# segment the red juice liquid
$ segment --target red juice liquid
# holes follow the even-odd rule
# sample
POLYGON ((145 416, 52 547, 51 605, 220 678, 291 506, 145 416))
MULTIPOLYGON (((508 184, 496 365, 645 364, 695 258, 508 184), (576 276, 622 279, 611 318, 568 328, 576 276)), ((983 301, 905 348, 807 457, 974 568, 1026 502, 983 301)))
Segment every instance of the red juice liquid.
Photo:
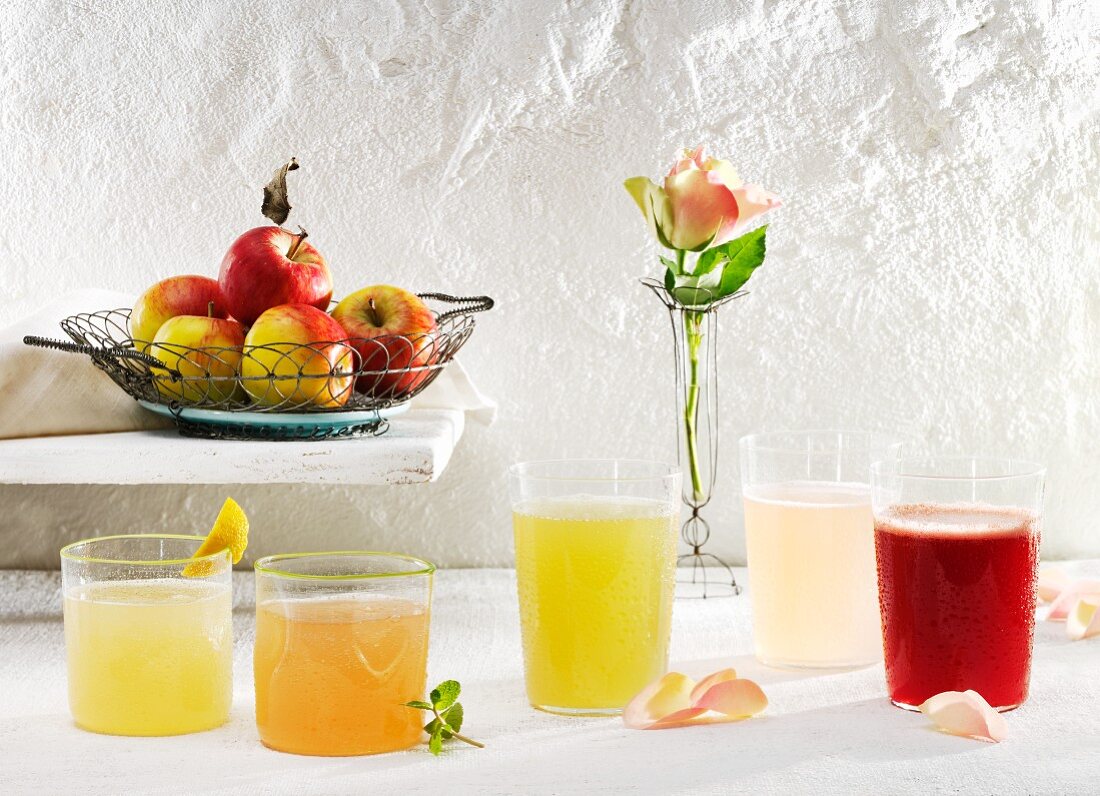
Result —
POLYGON ((910 504, 895 506, 875 518, 875 541, 887 684, 891 699, 902 707, 917 707, 931 696, 946 691, 976 690, 993 707, 1007 708, 1019 705, 1027 698, 1034 626, 1039 531, 1036 516, 1022 510, 970 506, 910 504))

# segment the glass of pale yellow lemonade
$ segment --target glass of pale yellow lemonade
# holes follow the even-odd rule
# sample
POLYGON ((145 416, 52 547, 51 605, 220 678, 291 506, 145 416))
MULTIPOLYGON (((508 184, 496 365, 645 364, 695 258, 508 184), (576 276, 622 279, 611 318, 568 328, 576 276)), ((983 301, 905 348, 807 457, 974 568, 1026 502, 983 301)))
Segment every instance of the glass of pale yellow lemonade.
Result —
POLYGON ((197 536, 157 535, 121 535, 76 542, 61 549, 64 621, 70 710, 77 726, 98 733, 134 736, 162 736, 196 732, 217 727, 227 720, 232 698, 232 640, 231 553, 227 549, 199 559, 191 558, 205 539, 197 536), (184 569, 198 560, 203 562, 199 576, 184 576, 184 569))
POLYGON ((756 434, 741 438, 740 449, 744 518, 756 657, 767 665, 797 667, 857 667, 882 660, 882 640, 878 606, 873 522, 869 481, 871 462, 896 458, 903 442, 895 435, 857 431, 797 431, 756 434))
POLYGON ((304 755, 337 756, 365 755, 409 748, 422 740, 422 713, 404 703, 425 698, 433 565, 419 559, 397 554, 354 551, 269 556, 256 562, 256 636, 254 654, 256 721, 262 742, 271 749, 304 755))
POLYGON ((661 463, 632 460, 560 460, 517 464, 510 469, 517 576, 528 700, 539 710, 568 715, 614 716, 647 684, 666 673, 675 575, 680 476, 676 469, 661 463))

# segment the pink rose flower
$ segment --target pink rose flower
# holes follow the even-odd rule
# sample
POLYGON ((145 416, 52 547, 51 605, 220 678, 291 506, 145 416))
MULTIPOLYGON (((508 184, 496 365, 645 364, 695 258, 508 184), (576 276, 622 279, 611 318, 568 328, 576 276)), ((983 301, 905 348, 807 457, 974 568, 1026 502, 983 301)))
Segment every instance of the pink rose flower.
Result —
POLYGON ((779 197, 758 186, 743 184, 729 161, 703 157, 703 146, 682 151, 665 178, 663 188, 645 177, 632 177, 623 184, 640 208, 657 240, 667 248, 694 251, 699 251, 728 242, 742 233, 749 222, 766 212, 782 205, 779 197))

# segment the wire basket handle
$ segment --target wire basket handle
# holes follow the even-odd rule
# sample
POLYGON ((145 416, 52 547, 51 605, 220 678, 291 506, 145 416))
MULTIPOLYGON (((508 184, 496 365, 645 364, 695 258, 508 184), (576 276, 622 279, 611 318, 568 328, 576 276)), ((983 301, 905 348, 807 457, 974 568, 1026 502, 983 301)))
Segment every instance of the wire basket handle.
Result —
POLYGON ((418 293, 418 297, 422 299, 436 300, 458 305, 458 306, 439 315, 437 319, 440 323, 449 318, 459 315, 485 312, 493 308, 495 304, 494 300, 487 296, 457 297, 442 293, 418 293))
POLYGON ((177 371, 167 367, 160 361, 148 354, 132 348, 124 348, 120 347, 106 348, 85 344, 78 344, 31 335, 23 337, 23 344, 30 346, 57 350, 65 352, 88 355, 94 359, 99 358, 128 359, 139 361, 148 366, 167 372, 173 380, 181 378, 181 374, 177 371))

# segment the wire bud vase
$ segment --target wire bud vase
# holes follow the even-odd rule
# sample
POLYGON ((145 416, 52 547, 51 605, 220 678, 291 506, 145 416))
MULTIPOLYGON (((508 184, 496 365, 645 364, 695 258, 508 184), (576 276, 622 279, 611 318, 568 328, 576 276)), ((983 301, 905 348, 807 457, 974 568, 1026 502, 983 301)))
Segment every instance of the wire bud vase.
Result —
POLYGON ((678 557, 678 596, 700 598, 738 595, 741 589, 729 564, 716 555, 703 549, 711 537, 710 525, 701 513, 712 497, 719 457, 717 415, 718 397, 717 350, 718 308, 747 294, 745 290, 715 300, 705 287, 668 287, 657 279, 645 278, 640 281, 652 291, 668 309, 674 338, 678 452, 678 462, 683 474, 682 500, 690 514, 681 527, 681 538, 690 551, 678 557))

